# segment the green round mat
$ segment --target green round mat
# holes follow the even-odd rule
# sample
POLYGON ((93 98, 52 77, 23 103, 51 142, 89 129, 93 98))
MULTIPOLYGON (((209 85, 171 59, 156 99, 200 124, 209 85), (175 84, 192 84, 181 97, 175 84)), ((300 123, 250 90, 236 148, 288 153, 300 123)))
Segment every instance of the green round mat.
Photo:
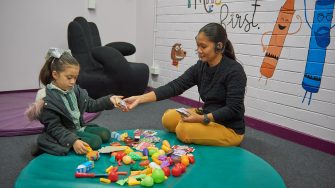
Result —
MULTIPOLYGON (((255 155, 239 147, 221 147, 190 145, 196 149, 193 153, 195 157, 195 163, 187 167, 186 172, 179 177, 170 176, 166 181, 160 184, 155 184, 154 187, 231 187, 235 188, 244 187, 252 188, 261 187, 284 188, 285 184, 281 177, 273 167, 263 160, 255 155)), ((57 188, 62 188, 67 187, 76 188, 93 187, 97 188, 101 187, 142 187, 140 186, 129 186, 126 184, 122 186, 115 183, 109 184, 104 184, 99 182, 99 178, 75 178, 74 175, 78 165, 86 161, 85 156, 76 155, 73 151, 66 156, 55 156, 47 154, 43 154, 32 160, 22 171, 16 181, 15 188, 29 187, 40 188, 38 187, 57 188)), ((110 154, 101 154, 100 160, 95 161, 95 168, 90 171, 90 173, 103 174, 106 169, 112 164, 109 162, 110 154)), ((175 134, 157 130, 159 136, 162 140, 167 139, 171 145, 185 145, 176 139, 175 134)), ((119 167, 119 171, 129 171, 129 166, 123 165, 119 167)), ((132 130, 128 130, 127 132, 132 136, 132 130)), ((119 176, 119 179, 126 178, 126 176, 119 176)), ((156 146, 160 147, 162 145, 158 144, 156 146)), ((119 131, 121 133, 126 131, 119 131)))

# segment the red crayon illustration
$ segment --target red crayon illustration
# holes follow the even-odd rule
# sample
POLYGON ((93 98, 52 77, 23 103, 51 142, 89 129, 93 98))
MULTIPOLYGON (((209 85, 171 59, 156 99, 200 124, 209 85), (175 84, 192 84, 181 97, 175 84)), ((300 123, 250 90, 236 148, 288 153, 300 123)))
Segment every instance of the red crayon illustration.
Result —
POLYGON ((292 33, 288 33, 289 28, 291 24, 293 16, 295 12, 294 7, 294 0, 287 0, 281 8, 277 18, 276 23, 272 32, 272 35, 268 46, 263 45, 263 39, 264 35, 271 33, 271 31, 265 32, 262 37, 261 42, 263 47, 263 51, 266 51, 266 53, 261 66, 260 71, 261 75, 265 76, 267 78, 271 78, 273 75, 284 44, 287 34, 291 35, 296 33, 300 30, 302 23, 301 17, 299 15, 295 16, 300 20, 300 25, 297 31, 296 31, 292 33))

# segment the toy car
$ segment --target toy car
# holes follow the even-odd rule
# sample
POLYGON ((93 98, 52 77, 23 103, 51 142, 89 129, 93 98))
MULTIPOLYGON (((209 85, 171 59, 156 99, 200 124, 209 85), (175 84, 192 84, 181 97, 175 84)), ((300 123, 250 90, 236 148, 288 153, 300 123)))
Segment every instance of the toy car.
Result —
POLYGON ((86 173, 89 172, 93 167, 94 169, 94 162, 92 161, 88 161, 79 165, 78 166, 76 169, 76 172, 82 173, 86 173))

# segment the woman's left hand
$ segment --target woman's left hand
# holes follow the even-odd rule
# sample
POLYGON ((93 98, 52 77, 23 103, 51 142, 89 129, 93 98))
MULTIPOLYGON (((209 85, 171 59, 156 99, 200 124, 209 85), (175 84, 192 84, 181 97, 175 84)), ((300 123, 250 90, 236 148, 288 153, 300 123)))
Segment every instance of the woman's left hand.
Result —
POLYGON ((197 114, 194 110, 188 110, 190 109, 186 110, 191 114, 188 116, 182 116, 182 120, 185 122, 194 123, 202 123, 203 121, 203 115, 201 115, 197 114))

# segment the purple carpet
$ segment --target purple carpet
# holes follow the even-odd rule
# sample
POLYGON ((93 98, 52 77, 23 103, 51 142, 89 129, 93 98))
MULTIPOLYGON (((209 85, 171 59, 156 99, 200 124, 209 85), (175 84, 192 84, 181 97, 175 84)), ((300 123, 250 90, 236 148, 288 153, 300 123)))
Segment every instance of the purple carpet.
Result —
MULTIPOLYGON (((34 102, 36 94, 36 91, 26 91, 24 92, 20 91, 18 92, 14 92, 0 93, 0 136, 13 136, 33 134, 42 133, 43 125, 39 123, 41 122, 35 121, 30 122, 24 114, 25 110, 30 104, 34 102)), ((100 113, 84 113, 84 119, 86 123, 92 120, 97 117, 100 113)))

